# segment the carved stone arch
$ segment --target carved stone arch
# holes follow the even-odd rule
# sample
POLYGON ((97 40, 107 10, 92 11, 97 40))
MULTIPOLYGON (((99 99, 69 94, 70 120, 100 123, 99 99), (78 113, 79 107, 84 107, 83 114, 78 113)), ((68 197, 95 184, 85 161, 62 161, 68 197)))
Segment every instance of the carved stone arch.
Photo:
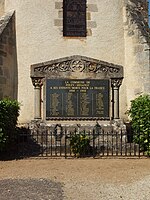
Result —
MULTIPOLYGON (((119 118, 119 88, 122 82, 123 76, 123 66, 114 64, 99 60, 83 56, 77 55, 73 55, 75 56, 66 57, 45 62, 31 65, 31 77, 33 84, 35 87, 35 105, 37 100, 38 103, 37 103, 39 107, 39 103, 41 101, 36 99, 40 97, 40 91, 42 86, 41 81, 43 84, 43 80, 48 79, 61 79, 59 78, 68 79, 95 79, 110 80, 112 89, 112 118, 119 118), (40 83, 38 89, 39 89, 37 93, 37 83, 40 83), (36 79, 36 83, 35 85, 35 81, 36 79)), ((41 116, 37 116, 42 112, 39 111, 41 108, 38 109, 36 105, 35 108, 35 119, 38 119, 42 117, 41 116)))

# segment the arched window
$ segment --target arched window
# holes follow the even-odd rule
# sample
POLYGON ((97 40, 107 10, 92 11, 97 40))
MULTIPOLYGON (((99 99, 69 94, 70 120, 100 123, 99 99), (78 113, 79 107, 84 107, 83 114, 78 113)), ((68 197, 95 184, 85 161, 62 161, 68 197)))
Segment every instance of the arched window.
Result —
POLYGON ((63 0, 63 34, 64 36, 81 37, 85 37, 86 35, 86 0, 63 0))

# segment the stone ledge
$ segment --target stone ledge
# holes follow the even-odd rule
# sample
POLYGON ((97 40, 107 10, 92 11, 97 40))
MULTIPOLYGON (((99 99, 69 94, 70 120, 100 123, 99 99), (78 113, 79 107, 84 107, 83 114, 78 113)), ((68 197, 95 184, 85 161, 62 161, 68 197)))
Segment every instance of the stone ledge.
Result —
POLYGON ((54 25, 57 26, 63 26, 63 20, 61 19, 55 19, 54 21, 54 25))
POLYGON ((62 9, 63 7, 63 2, 55 2, 55 9, 62 9))
POLYGON ((97 23, 94 21, 88 21, 87 23, 87 27, 90 28, 97 28, 97 23))
POLYGON ((92 36, 92 29, 87 29, 87 36, 92 36))
POLYGON ((98 12, 98 8, 96 4, 87 4, 87 11, 94 12, 98 12))
POLYGON ((86 20, 91 20, 91 13, 89 12, 87 12, 86 16, 86 20))
POLYGON ((58 12, 58 18, 62 18, 63 20, 63 12, 64 11, 60 10, 58 12))

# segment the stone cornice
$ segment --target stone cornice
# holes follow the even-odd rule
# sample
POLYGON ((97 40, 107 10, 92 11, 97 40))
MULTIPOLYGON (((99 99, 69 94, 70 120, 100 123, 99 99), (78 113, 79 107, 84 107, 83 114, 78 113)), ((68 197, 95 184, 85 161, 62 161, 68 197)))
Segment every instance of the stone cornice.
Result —
POLYGON ((31 77, 45 77, 56 74, 63 73, 74 73, 82 72, 90 74, 93 73, 98 74, 102 74, 108 77, 123 77, 123 67, 119 65, 117 65, 99 60, 94 59, 82 56, 76 55, 74 56, 72 56, 58 59, 49 61, 49 62, 42 63, 31 65, 31 77))

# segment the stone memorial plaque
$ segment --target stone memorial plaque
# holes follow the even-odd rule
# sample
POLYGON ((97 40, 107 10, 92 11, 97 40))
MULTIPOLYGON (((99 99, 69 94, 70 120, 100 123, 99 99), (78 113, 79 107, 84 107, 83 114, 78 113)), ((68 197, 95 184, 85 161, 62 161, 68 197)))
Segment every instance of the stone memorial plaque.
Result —
POLYGON ((78 80, 66 79, 58 80, 60 79, 47 79, 46 84, 46 119, 59 118, 63 119, 74 118, 74 119, 83 118, 109 118, 109 80, 82 79, 78 80))

